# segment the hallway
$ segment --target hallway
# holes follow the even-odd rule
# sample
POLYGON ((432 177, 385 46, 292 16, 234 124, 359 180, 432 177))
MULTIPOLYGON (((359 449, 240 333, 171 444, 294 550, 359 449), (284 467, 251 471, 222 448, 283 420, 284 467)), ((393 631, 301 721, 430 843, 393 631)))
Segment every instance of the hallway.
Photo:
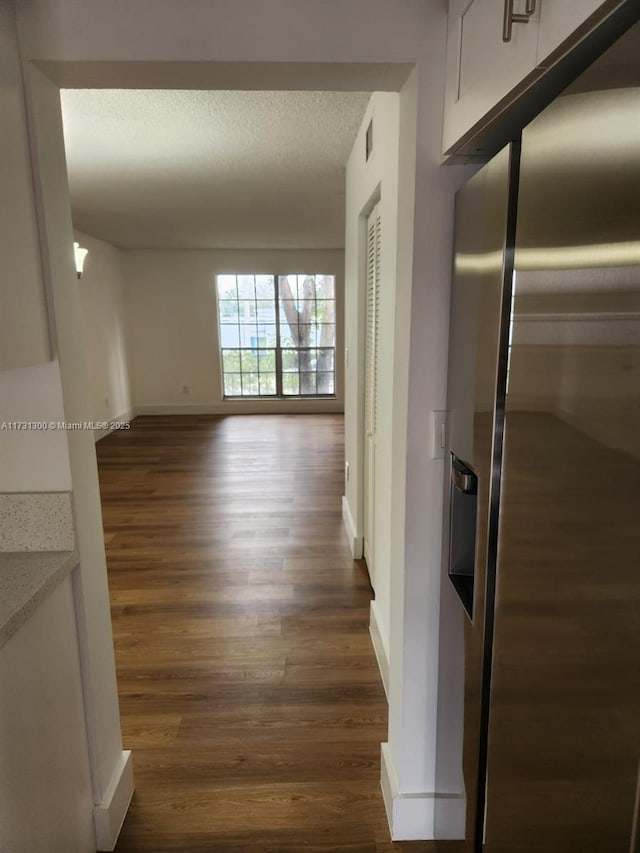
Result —
POLYGON ((303 850, 360 853, 431 853, 431 843, 390 844, 379 782, 379 749, 386 736, 386 702, 368 634, 370 589, 364 564, 351 559, 341 520, 343 472, 342 415, 252 416, 197 416, 139 417, 130 430, 110 435, 97 444, 124 745, 133 750, 136 791, 117 849, 118 853, 197 851, 204 853, 292 853, 303 850))

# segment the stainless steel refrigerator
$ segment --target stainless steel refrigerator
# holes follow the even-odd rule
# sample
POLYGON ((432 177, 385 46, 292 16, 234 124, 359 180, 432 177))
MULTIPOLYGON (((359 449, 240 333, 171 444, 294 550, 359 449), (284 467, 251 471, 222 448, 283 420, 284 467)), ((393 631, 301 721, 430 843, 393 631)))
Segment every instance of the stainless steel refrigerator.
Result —
MULTIPOLYGON (((637 24, 526 128, 521 136, 481 169, 457 195, 448 390, 450 471, 447 485, 442 590, 438 740, 438 789, 466 792, 466 841, 459 849, 489 853, 639 853, 638 815, 640 742, 640 59, 640 30, 637 24)), ((436 800, 436 837, 449 835, 453 797, 436 800)))

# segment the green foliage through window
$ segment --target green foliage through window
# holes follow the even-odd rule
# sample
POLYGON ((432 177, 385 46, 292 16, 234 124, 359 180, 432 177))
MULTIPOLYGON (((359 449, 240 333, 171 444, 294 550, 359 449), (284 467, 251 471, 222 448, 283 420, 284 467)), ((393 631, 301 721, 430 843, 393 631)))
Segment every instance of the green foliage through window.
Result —
POLYGON ((219 327, 225 397, 251 397, 330 396, 335 394, 335 345, 336 325, 335 278, 327 275, 292 274, 276 276, 267 274, 217 275, 216 286, 219 314, 219 327))

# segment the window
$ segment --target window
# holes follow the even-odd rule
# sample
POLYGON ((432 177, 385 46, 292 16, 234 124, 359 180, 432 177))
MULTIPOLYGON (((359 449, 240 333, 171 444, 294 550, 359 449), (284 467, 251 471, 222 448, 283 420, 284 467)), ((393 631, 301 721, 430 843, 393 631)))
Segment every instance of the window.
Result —
POLYGON ((335 394, 335 276, 316 274, 293 274, 283 275, 255 274, 243 275, 230 274, 216 276, 224 397, 277 397, 326 396, 335 394))

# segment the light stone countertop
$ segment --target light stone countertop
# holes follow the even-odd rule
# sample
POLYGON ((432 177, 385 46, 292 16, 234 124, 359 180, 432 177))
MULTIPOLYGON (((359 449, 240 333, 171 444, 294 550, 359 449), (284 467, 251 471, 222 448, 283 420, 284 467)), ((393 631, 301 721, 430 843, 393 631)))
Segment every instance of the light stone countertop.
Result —
POLYGON ((58 552, 10 552, 0 553, 0 649, 10 638, 29 618, 39 605, 50 593, 79 563, 78 553, 74 551, 62 551, 58 552))
POLYGON ((52 492, 50 493, 10 493, 0 494, 0 552, 37 551, 47 552, 72 550, 75 544, 72 502, 72 495, 68 492, 52 492))

